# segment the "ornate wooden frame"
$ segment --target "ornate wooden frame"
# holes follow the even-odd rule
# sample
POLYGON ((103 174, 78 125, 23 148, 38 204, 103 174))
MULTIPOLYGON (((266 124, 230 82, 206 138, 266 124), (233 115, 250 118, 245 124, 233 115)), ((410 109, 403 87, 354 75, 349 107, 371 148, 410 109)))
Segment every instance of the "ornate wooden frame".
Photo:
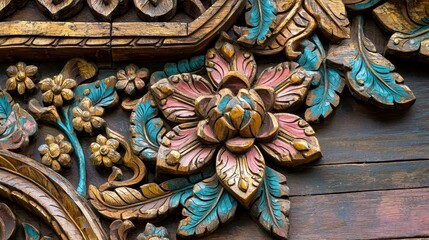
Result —
MULTIPOLYGON (((53 21, 0 21, 0 53, 3 61, 27 60, 36 62, 63 59, 69 60, 61 71, 38 81, 38 67, 20 62, 7 68, 7 79, 0 94, 0 199, 17 202, 26 209, 37 214, 61 239, 125 239, 136 221, 153 221, 181 208, 183 217, 175 234, 182 238, 197 238, 206 236, 231 220, 239 205, 248 210, 262 228, 278 239, 288 238, 290 200, 286 177, 266 162, 270 161, 278 167, 292 167, 321 159, 322 151, 311 124, 326 120, 338 105, 342 91, 347 86, 354 97, 380 108, 401 109, 411 107, 416 97, 392 64, 365 35, 365 13, 372 12, 384 28, 394 33, 387 46, 388 52, 400 56, 418 56, 419 61, 428 61, 429 51, 428 17, 429 1, 336 0, 221 0, 206 2, 207 10, 201 0, 133 0, 142 22, 116 22, 113 17, 127 11, 131 0, 87 0, 90 11, 105 22, 63 21, 83 8, 83 0, 33 0, 53 21), (130 64, 115 74, 98 80, 98 66, 81 57, 102 62, 168 60, 162 71, 150 73, 150 69, 130 64), (10 151, 22 151, 37 134, 38 125, 48 123, 63 133, 55 136, 48 134, 38 149, 41 158, 34 160, 10 151), (113 108, 120 102, 123 109, 130 112, 129 138, 113 130, 103 116, 108 108, 113 108), (86 184, 88 163, 111 172, 105 182, 98 186, 86 184), (72 155, 77 163, 78 181, 76 189, 64 178, 57 173, 72 166, 72 155), (175 15, 178 3, 196 19, 189 21, 167 21, 175 15), (279 61, 264 69, 258 69, 257 55, 276 56, 279 61), (108 238, 94 212, 112 221, 108 238), (87 136, 93 140, 86 155, 79 136, 87 136), (147 182, 147 165, 155 168, 155 181, 147 182), (303 118, 290 113, 305 106, 303 118), (123 174, 126 168, 131 174, 123 174)), ((41 236, 36 228, 27 223, 19 224, 18 218, 10 206, 0 203, 0 238, 10 238, 21 228, 28 239, 50 239, 41 236)), ((149 224, 136 239, 169 239, 167 229, 149 224)), ((0 18, 5 18, 27 2, 0 0, 0 18)))

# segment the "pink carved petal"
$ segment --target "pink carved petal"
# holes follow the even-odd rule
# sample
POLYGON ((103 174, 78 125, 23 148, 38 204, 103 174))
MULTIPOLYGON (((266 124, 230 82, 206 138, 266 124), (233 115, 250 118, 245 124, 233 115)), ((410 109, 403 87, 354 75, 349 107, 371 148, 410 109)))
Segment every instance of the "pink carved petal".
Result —
POLYGON ((280 113, 275 115, 278 121, 279 127, 279 131, 276 138, 272 142, 266 143, 259 143, 259 145, 265 153, 267 153, 277 164, 285 166, 294 166, 308 163, 321 157, 321 152, 319 144, 314 132, 310 125, 305 121, 297 116, 290 114, 280 113))
POLYGON ((246 51, 241 49, 237 46, 230 43, 221 37, 215 48, 211 49, 207 52, 206 59, 206 66, 208 74, 211 80, 216 87, 219 88, 223 80, 228 73, 234 71, 238 72, 245 76, 248 80, 250 84, 254 81, 256 73, 256 63, 254 59, 252 54, 246 51))
POLYGON ((161 172, 166 172, 170 174, 186 175, 190 174, 197 173, 211 161, 216 150, 216 145, 203 145, 197 136, 198 124, 196 121, 191 123, 186 123, 178 125, 165 135, 162 141, 162 143, 158 152, 157 161, 157 175, 161 172))
POLYGON ((195 101, 198 97, 206 95, 212 95, 214 91, 210 83, 200 76, 188 74, 181 74, 179 75, 175 75, 165 79, 163 79, 153 84, 151 88, 151 92, 163 113, 168 120, 179 123, 198 120, 200 117, 195 111, 195 101))
POLYGON ((255 84, 255 88, 264 87, 270 87, 274 89, 274 94, 275 98, 274 109, 277 111, 282 111, 294 108, 298 106, 302 103, 310 85, 312 80, 312 76, 295 62, 285 62, 273 67, 271 67, 263 71, 255 84))
POLYGON ((246 207, 248 207, 254 198, 261 185, 265 170, 265 163, 264 158, 257 146, 252 146, 249 151, 243 154, 234 154, 224 147, 221 148, 216 159, 216 172, 223 186, 240 202, 246 207))

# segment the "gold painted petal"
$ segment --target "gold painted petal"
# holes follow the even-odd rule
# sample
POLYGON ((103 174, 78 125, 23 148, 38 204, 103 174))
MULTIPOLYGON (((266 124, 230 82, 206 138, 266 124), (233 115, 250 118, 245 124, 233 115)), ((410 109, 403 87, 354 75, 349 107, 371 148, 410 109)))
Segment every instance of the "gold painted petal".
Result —
POLYGON ((219 141, 216 137, 216 136, 211 127, 208 123, 208 120, 201 120, 198 124, 198 128, 197 135, 199 138, 199 140, 206 144, 218 144, 219 142, 219 141))
POLYGON ((92 105, 92 102, 90 98, 86 97, 84 98, 83 98, 80 104, 83 111, 84 110, 89 110, 92 105))
POLYGON ((79 107, 75 107, 72 109, 72 113, 73 117, 81 117, 83 113, 83 112, 79 107))
POLYGON ((235 137, 237 138, 232 138, 227 140, 225 144, 228 150, 233 153, 236 154, 243 154, 249 150, 254 144, 255 140, 254 138, 245 138, 235 137))
POLYGON ((60 164, 57 160, 53 160, 51 166, 52 169, 57 172, 61 171, 61 166, 60 164))
POLYGON ((45 139, 46 144, 49 144, 47 145, 54 143, 55 143, 55 137, 52 135, 48 134, 45 139))
POLYGON ((117 81, 116 86, 115 84, 116 89, 120 90, 124 90, 128 83, 129 82, 127 78, 126 77, 123 79, 118 77, 119 81, 117 81))
POLYGON ((129 81, 125 89, 125 91, 129 96, 133 96, 136 92, 135 86, 133 82, 131 81, 129 81))
POLYGON ((86 131, 84 132, 91 133, 93 132, 93 128, 91 124, 91 122, 88 122, 82 121, 84 130, 86 131))
POLYGON ((214 125, 213 130, 215 133, 217 139, 221 141, 225 141, 227 139, 232 137, 237 134, 237 130, 227 121, 225 117, 221 117, 216 121, 214 125))
POLYGON ((143 68, 139 69, 136 73, 136 77, 142 79, 143 81, 149 78, 150 75, 150 71, 146 68, 143 68))
POLYGON ((46 91, 51 90, 52 85, 52 81, 54 81, 50 78, 47 78, 39 82, 39 86, 41 90, 41 91, 45 92, 46 91))
POLYGON ((12 65, 8 67, 6 71, 6 72, 9 78, 10 77, 14 77, 16 76, 18 72, 18 68, 16 66, 12 65))
POLYGON ((38 69, 37 67, 33 65, 30 65, 25 67, 25 72, 27 77, 34 77, 37 73, 38 69))
POLYGON ((119 147, 119 142, 115 139, 108 139, 106 143, 106 145, 110 146, 111 148, 116 149, 119 147))
POLYGON ((254 111, 249 111, 250 113, 250 119, 245 125, 241 127, 240 132, 240 136, 244 137, 245 138, 252 138, 256 137, 262 124, 262 117, 258 112, 254 111))
POLYGON ((51 104, 54 98, 54 95, 52 91, 50 90, 46 91, 46 92, 42 94, 43 98, 43 102, 47 104, 51 104))
POLYGON ((71 158, 69 154, 64 154, 64 153, 59 156, 58 161, 62 167, 69 168, 71 167, 72 161, 71 163, 71 158))
POLYGON ((38 150, 41 155, 44 155, 48 153, 49 151, 49 146, 47 144, 43 144, 39 146, 38 150))
POLYGON ((71 79, 66 79, 62 82, 61 86, 64 88, 72 89, 72 88, 76 87, 77 84, 75 80, 71 79))
POLYGON ((101 134, 99 134, 96 139, 96 142, 101 145, 106 145, 107 141, 107 138, 101 134))
POLYGON ((6 88, 8 91, 12 91, 16 89, 17 85, 16 79, 14 77, 10 77, 12 78, 7 79, 6 84, 6 88))
POLYGON ((265 116, 256 138, 257 138, 258 142, 269 142, 271 141, 276 137, 279 130, 279 124, 277 119, 275 115, 271 113, 267 113, 265 116))
POLYGON ((247 89, 250 87, 250 83, 246 76, 243 74, 239 72, 235 71, 231 71, 222 79, 222 83, 220 87, 229 89, 236 95, 240 89, 247 89))
POLYGON ((60 145, 60 149, 62 153, 67 153, 67 154, 72 152, 73 151, 73 147, 72 147, 71 143, 70 143, 66 141, 61 141, 59 145, 60 145))
POLYGON ((90 149, 91 153, 94 153, 100 150, 101 147, 100 144, 96 143, 98 142, 93 142, 92 144, 91 142, 90 149))
POLYGON ((137 90, 140 91, 144 88, 145 84, 145 82, 141 79, 143 78, 140 78, 136 77, 134 81, 134 84, 137 90))
POLYGON ((63 99, 61 95, 59 93, 58 95, 54 95, 53 100, 53 104, 57 107, 61 107, 63 104, 63 99))
POLYGON ((103 157, 102 158, 104 166, 109 168, 113 166, 113 163, 109 157, 105 156, 103 157))
POLYGON ((198 129, 197 122, 192 123, 186 123, 178 125, 165 135, 158 153, 157 160, 157 173, 166 172, 170 174, 185 175, 196 173, 200 171, 204 167, 212 160, 217 147, 213 145, 203 145, 197 134, 198 129))
POLYGON ((253 200, 262 183, 265 171, 265 161, 263 155, 256 146, 252 146, 246 154, 232 154, 226 147, 222 147, 218 153, 216 160, 216 172, 223 186, 242 204, 247 208, 253 200))
POLYGON ((60 74, 56 76, 54 76, 53 81, 54 84, 57 85, 61 85, 63 81, 63 76, 64 75, 60 74))
POLYGON ((23 95, 25 93, 26 87, 24 82, 18 82, 17 85, 17 90, 20 95, 23 95))
POLYGON ((275 100, 275 93, 273 88, 271 87, 263 86, 259 86, 252 89, 249 91, 253 94, 257 94, 264 104, 264 108, 266 112, 267 112, 271 111, 274 106, 275 100))
POLYGON ((24 82, 27 89, 30 90, 34 89, 35 88, 35 84, 34 83, 31 79, 27 77, 24 82))
POLYGON ((294 166, 304 164, 315 160, 321 158, 321 152, 319 144, 314 132, 310 125, 306 121, 295 115, 283 113, 275 114, 279 124, 279 131, 276 138, 272 142, 266 143, 259 143, 262 150, 267 154, 278 164, 284 166, 294 166))
POLYGON ((101 164, 103 160, 103 156, 101 156, 101 155, 98 151, 91 154, 89 159, 92 165, 97 166, 101 165, 101 164))
POLYGON ((91 111, 92 115, 98 116, 102 116, 104 112, 104 108, 99 106, 95 106, 90 108, 90 113, 91 111))
POLYGON ((47 154, 43 155, 43 156, 41 160, 42 163, 47 166, 51 166, 52 162, 52 158, 48 155, 50 154, 47 154))
POLYGON ((18 72, 25 72, 25 70, 26 64, 23 62, 18 62, 16 65, 18 72))
POLYGON ((107 156, 113 163, 117 163, 121 158, 121 155, 116 151, 115 150, 111 149, 108 154, 107 156))
POLYGON ((120 69, 122 70, 120 70, 117 72, 117 76, 118 82, 120 81, 124 81, 128 82, 128 77, 124 70, 120 69))
POLYGON ((90 121, 92 125, 95 129, 100 129, 105 127, 106 125, 106 123, 104 119, 100 117, 94 116, 93 116, 90 121))
POLYGON ((55 137, 55 142, 58 143, 59 143, 65 139, 64 135, 62 134, 60 134, 55 137))
POLYGON ((133 64, 130 64, 125 67, 125 71, 127 75, 133 75, 137 73, 135 72, 139 69, 138 68, 137 66, 133 64))
POLYGON ((262 72, 255 84, 255 88, 260 87, 270 87, 274 89, 275 97, 274 110, 279 111, 292 110, 298 107, 302 104, 312 80, 312 76, 303 68, 294 62, 284 62, 276 66, 268 68, 262 72))
POLYGON ((76 117, 72 120, 72 124, 74 128, 78 131, 82 131, 83 129, 83 121, 81 117, 76 117))
POLYGON ((207 117, 207 113, 214 107, 216 107, 220 99, 220 96, 218 95, 205 95, 198 97, 195 101, 195 110, 198 115, 203 118, 205 118, 207 117))
POLYGON ((65 100, 69 101, 73 99, 74 95, 73 91, 69 89, 64 89, 61 91, 61 95, 65 100))

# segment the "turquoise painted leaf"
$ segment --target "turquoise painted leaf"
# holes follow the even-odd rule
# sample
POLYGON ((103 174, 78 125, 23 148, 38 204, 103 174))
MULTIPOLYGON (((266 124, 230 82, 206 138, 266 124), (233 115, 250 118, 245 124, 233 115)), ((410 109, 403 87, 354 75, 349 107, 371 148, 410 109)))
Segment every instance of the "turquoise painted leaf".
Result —
POLYGON ((344 3, 347 8, 354 11, 360 11, 369 10, 375 7, 385 1, 386 0, 343 0, 344 3))
POLYGON ((415 102, 415 97, 411 90, 407 86, 403 84, 403 77, 399 74, 394 72, 395 68, 393 64, 376 51, 374 44, 364 35, 364 21, 362 16, 357 16, 353 22, 351 39, 344 40, 338 45, 331 45, 328 54, 327 60, 334 65, 343 67, 346 72, 346 78, 349 88, 353 95, 362 100, 371 102, 377 106, 384 108, 404 108, 408 107, 415 102))
POLYGON ((187 199, 191 197, 193 193, 193 188, 195 184, 214 174, 214 168, 207 168, 204 172, 190 176, 189 178, 177 178, 169 180, 159 184, 153 183, 146 184, 140 187, 140 191, 129 187, 121 187, 117 188, 113 191, 100 191, 94 186, 89 186, 89 193, 91 204, 96 208, 99 213, 110 218, 136 219, 147 220, 157 218, 174 210, 180 206, 184 206, 187 199), (152 210, 156 207, 156 211, 152 210))
POLYGON ((287 239, 289 228, 289 221, 288 217, 290 206, 290 202, 288 198, 289 194, 289 189, 286 184, 286 177, 272 169, 266 166, 266 169, 263 183, 254 203, 251 205, 251 215, 258 220, 258 223, 267 231, 271 233, 275 236, 282 239, 287 239))
POLYGON ((158 150, 163 136, 167 131, 166 127, 163 120, 156 116, 158 116, 159 111, 153 99, 151 94, 148 93, 141 99, 137 106, 133 111, 131 115, 131 124, 130 128, 132 136, 131 146, 135 154, 139 156, 142 160, 156 161, 158 150))
POLYGON ((40 239, 40 235, 38 230, 31 225, 26 223, 24 223, 22 224, 24 231, 25 235, 25 239, 28 240, 38 240, 40 239))
POLYGON ((201 71, 205 69, 205 55, 198 55, 200 56, 196 56, 189 59, 185 59, 181 60, 176 63, 165 63, 163 71, 158 71, 153 73, 151 77, 151 83, 154 83, 161 79, 171 76, 183 73, 196 73, 201 71))
POLYGON ((18 104, 13 103, 11 96, 7 93, 0 90, 0 149, 4 149, 13 150, 26 147, 29 142, 29 138, 33 136, 37 133, 38 126, 36 122, 32 116, 18 104))
POLYGON ((231 220, 235 213, 237 206, 237 202, 223 187, 215 174, 211 177, 195 185, 193 191, 194 192, 193 196, 186 201, 185 206, 182 213, 186 218, 180 221, 177 233, 180 237, 188 238, 191 237, 201 237, 216 230, 219 226, 231 220))
POLYGON ((247 27, 242 28, 242 35, 238 41, 244 43, 248 45, 252 45, 256 43, 261 46, 265 41, 271 34, 270 28, 275 20, 277 13, 276 4, 274 0, 248 0, 247 5, 247 11, 245 15, 247 27))
POLYGON ((306 109, 305 118, 308 122, 319 122, 327 117, 332 113, 334 108, 338 106, 340 99, 339 94, 344 90, 345 82, 341 75, 340 71, 331 67, 326 65, 326 53, 322 44, 316 34, 311 39, 305 40, 302 44, 304 48, 303 53, 297 62, 307 70, 314 76, 313 87, 308 93, 306 100, 306 104, 309 108, 306 109))
POLYGON ((99 80, 91 83, 79 85, 74 91, 75 96, 75 100, 74 104, 77 105, 83 98, 88 97, 91 99, 93 106, 108 107, 115 105, 118 101, 118 97, 115 90, 116 78, 114 77, 109 77, 102 80, 99 80))

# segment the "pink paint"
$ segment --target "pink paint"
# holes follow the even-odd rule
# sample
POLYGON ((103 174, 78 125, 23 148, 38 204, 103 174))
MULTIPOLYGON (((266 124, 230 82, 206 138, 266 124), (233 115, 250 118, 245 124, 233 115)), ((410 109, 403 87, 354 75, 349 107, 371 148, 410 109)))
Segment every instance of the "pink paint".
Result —
POLYGON ((277 88, 287 80, 290 75, 290 70, 285 63, 284 63, 275 67, 271 67, 263 71, 259 78, 255 84, 255 86, 269 86, 274 88, 275 89, 277 88), (279 71, 278 68, 282 68, 279 71))
POLYGON ((297 116, 291 114, 283 113, 276 113, 278 114, 273 114, 277 117, 279 124, 279 129, 291 133, 287 135, 292 135, 296 137, 297 138, 307 138, 307 136, 305 133, 305 129, 299 126, 298 123, 301 119, 301 121, 305 121, 297 116))
POLYGON ((249 83, 252 84, 254 80, 254 75, 256 68, 255 70, 256 65, 254 61, 253 56, 246 58, 243 54, 243 52, 239 51, 236 55, 236 65, 237 71, 241 73, 246 76, 249 80, 249 83))
POLYGON ((215 53, 213 58, 208 61, 213 64, 213 68, 208 68, 208 74, 216 87, 219 87, 223 79, 227 74, 230 70, 229 68, 229 64, 220 54, 216 53, 215 53))

